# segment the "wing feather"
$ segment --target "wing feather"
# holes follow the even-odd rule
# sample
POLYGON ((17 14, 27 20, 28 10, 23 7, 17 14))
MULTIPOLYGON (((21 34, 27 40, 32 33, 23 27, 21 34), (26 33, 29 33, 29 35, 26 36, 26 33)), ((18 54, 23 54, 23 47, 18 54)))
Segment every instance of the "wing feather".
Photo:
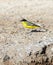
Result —
POLYGON ((39 26, 40 28, 40 26, 35 24, 31 22, 27 22, 27 25, 32 26, 39 26))

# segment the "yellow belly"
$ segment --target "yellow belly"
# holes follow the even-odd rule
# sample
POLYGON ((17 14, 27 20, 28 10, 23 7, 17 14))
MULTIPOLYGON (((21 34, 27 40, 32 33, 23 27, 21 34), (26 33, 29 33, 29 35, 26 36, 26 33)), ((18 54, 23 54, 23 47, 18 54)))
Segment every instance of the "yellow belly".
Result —
POLYGON ((27 25, 27 23, 26 22, 22 22, 23 26, 26 28, 35 29, 40 27, 37 26, 33 26, 27 25))

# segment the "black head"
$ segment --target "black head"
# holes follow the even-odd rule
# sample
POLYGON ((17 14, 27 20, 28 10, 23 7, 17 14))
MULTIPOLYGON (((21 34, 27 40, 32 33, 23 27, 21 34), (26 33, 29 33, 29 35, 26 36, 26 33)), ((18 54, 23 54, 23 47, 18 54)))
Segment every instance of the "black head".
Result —
POLYGON ((22 19, 21 21, 28 21, 26 19, 22 19))

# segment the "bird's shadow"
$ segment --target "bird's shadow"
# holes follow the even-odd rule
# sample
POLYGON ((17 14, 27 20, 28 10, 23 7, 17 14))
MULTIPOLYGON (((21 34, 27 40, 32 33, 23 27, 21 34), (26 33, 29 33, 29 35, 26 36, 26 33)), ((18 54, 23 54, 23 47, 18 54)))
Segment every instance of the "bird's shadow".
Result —
POLYGON ((46 32, 47 30, 46 31, 36 30, 31 30, 31 32, 46 32))

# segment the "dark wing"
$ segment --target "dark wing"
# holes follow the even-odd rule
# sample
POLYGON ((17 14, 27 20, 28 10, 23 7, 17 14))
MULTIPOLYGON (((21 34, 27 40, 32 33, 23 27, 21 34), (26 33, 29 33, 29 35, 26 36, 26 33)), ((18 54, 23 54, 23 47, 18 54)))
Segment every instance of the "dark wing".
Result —
POLYGON ((31 22, 27 22, 27 25, 32 26, 39 26, 40 28, 40 26, 35 24, 31 22))

